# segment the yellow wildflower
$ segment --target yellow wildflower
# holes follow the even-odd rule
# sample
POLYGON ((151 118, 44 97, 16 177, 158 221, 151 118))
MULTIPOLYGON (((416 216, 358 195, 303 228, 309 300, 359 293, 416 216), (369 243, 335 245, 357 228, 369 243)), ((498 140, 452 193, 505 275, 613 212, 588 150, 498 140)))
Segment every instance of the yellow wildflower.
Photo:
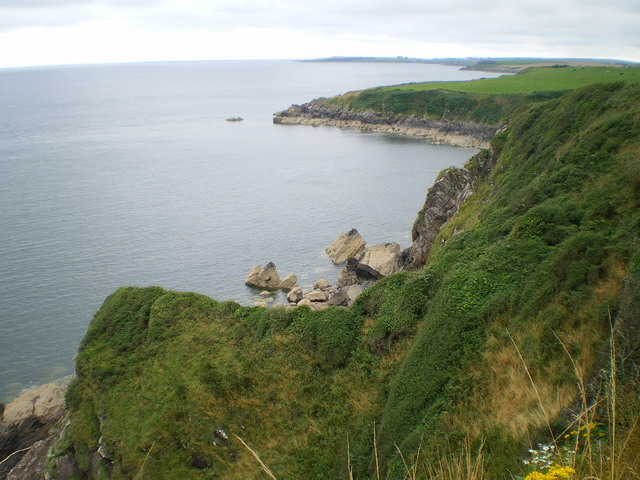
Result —
POLYGON ((570 467, 553 466, 546 473, 538 472, 533 472, 526 476, 524 480, 565 480, 569 479, 572 475, 576 473, 574 469, 570 467))

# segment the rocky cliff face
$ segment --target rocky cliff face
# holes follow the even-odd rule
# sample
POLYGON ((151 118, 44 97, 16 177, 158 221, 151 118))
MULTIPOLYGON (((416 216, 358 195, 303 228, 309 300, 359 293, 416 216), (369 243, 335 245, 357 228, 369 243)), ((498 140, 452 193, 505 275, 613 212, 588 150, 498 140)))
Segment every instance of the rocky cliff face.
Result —
POLYGON ((495 156, 486 150, 474 156, 463 169, 452 167, 442 172, 434 184, 428 191, 425 202, 414 223, 412 230, 412 245, 401 253, 401 260, 404 270, 414 270, 423 267, 433 246, 436 237, 443 225, 452 218, 466 199, 473 193, 475 180, 488 173, 494 165, 496 160, 495 156))
POLYGON ((490 140, 496 132, 497 128, 473 123, 461 123, 411 116, 402 116, 371 111, 360 112, 329 103, 326 98, 318 98, 302 105, 293 105, 288 109, 274 114, 274 123, 281 124, 324 125, 358 129, 365 131, 385 133, 392 133, 417 137, 425 138, 436 143, 443 143, 472 148, 487 148, 490 140))

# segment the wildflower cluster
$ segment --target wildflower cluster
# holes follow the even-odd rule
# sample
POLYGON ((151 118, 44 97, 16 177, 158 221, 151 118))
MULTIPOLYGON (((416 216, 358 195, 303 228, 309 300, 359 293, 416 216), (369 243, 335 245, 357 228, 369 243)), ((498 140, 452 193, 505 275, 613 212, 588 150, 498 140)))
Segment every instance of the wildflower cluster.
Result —
POLYGON ((571 440, 581 444, 588 441, 594 441, 598 442, 606 436, 605 426, 600 423, 589 422, 576 430, 572 430, 564 435, 564 440, 571 440))
POLYGON ((524 480, 557 480, 568 479, 575 471, 571 468, 562 465, 571 465, 576 452, 565 447, 558 447, 551 445, 538 444, 538 449, 529 449, 530 459, 523 460, 523 463, 529 467, 533 471, 526 476, 524 480))
POLYGON ((572 475, 576 473, 574 469, 570 467, 552 466, 547 472, 543 472, 535 471, 526 476, 524 480, 563 480, 570 479, 572 475))

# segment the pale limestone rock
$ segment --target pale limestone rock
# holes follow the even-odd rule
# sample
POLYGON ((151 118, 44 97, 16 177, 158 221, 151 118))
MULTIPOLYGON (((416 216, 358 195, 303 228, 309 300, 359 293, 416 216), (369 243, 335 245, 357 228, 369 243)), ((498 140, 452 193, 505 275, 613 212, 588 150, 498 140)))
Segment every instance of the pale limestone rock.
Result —
POLYGON ((312 301, 306 298, 304 298, 298 302, 297 305, 298 306, 307 306, 311 307, 313 303, 312 301))
POLYGON ((263 301, 256 301, 255 303, 254 301, 254 306, 258 307, 262 307, 266 308, 268 307, 268 303, 263 301))
POLYGON ((364 250, 364 255, 360 263, 365 264, 377 271, 384 276, 390 275, 400 270, 401 266, 401 262, 399 257, 400 251, 399 243, 385 243, 376 245, 369 247, 364 250))
POLYGON ((313 302, 322 302, 326 301, 328 297, 328 293, 321 290, 314 290, 310 292, 307 292, 304 297, 304 298, 309 300, 313 302))
POLYGON ((328 280, 324 278, 321 279, 315 282, 313 286, 314 290, 324 290, 328 288, 330 284, 328 280))
POLYGON ((297 283, 297 278, 295 274, 291 273, 288 275, 283 279, 279 288, 288 291, 295 287, 297 283))
POLYGON ((273 293, 269 291, 264 290, 266 291, 262 291, 258 294, 261 296, 267 297, 271 295, 273 293))
POLYGON ((292 303, 297 303, 304 298, 304 294, 302 288, 300 287, 294 287, 289 291, 287 295, 287 299, 292 303))
POLYGON ((346 293, 349 298, 349 304, 353 303, 356 299, 363 291, 364 289, 362 285, 351 285, 345 289, 346 293))
POLYGON ((340 234, 334 242, 325 249, 325 251, 335 265, 345 263, 350 258, 356 258, 360 256, 365 246, 366 242, 358 232, 356 229, 353 229, 345 234, 340 234))
POLYGON ((251 269, 245 281, 245 285, 264 288, 280 288, 282 282, 277 272, 275 265, 271 262, 263 267, 257 266, 251 269))
POLYGON ((48 417, 64 406, 64 395, 67 387, 50 383, 34 388, 23 391, 17 399, 6 405, 2 419, 3 424, 8 425, 22 420, 32 415, 42 417, 48 417))

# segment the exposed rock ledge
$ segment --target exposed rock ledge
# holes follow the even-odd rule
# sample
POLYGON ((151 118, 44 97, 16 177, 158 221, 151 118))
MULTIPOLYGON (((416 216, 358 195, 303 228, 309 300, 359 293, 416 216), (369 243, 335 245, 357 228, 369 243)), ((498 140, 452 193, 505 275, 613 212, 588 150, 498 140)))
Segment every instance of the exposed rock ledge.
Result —
POLYGON ((445 223, 453 217, 463 203, 474 191, 474 187, 477 179, 488 174, 496 163, 497 158, 491 151, 484 150, 471 158, 464 168, 452 167, 441 172, 433 186, 429 188, 423 207, 417 216, 412 229, 412 245, 400 253, 400 259, 403 270, 414 270, 424 266, 433 246, 436 237, 445 223))
POLYGON ((359 112, 331 104, 324 98, 318 98, 302 105, 293 105, 288 109, 274 114, 273 123, 280 124, 323 125, 342 127, 380 133, 391 133, 416 137, 425 138, 435 143, 442 143, 471 148, 488 148, 490 140, 497 131, 497 127, 486 126, 473 123, 461 123, 411 116, 402 116, 390 114, 384 114, 370 110, 359 112))

